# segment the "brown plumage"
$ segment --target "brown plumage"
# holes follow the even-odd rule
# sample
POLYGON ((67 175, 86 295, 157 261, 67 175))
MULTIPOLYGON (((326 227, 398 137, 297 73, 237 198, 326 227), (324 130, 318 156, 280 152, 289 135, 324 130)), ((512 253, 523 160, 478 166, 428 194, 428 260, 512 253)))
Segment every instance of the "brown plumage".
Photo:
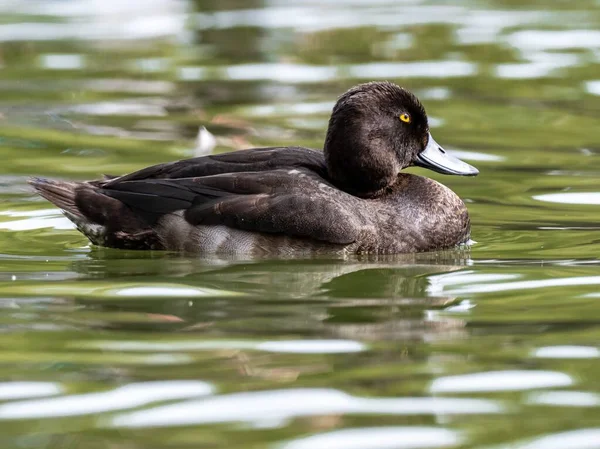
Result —
POLYGON ((398 172, 409 165, 420 165, 451 174, 474 175, 478 171, 445 153, 430 136, 424 108, 411 93, 389 82, 360 84, 344 94, 334 107, 323 152, 299 147, 258 148, 155 165, 124 176, 80 183, 33 178, 30 182, 38 193, 61 209, 94 244, 118 248, 139 249, 161 249, 201 253, 286 254, 304 252, 353 252, 388 253, 415 252, 452 247, 469 239, 470 228, 466 206, 451 190, 430 179, 398 172))

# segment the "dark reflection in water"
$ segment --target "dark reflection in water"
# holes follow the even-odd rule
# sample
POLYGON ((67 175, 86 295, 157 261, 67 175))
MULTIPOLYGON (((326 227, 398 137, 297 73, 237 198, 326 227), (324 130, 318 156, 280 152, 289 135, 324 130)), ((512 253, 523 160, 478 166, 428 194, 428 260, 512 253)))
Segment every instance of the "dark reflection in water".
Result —
POLYGON ((464 268, 468 261, 463 250, 437 254, 447 265, 415 263, 415 259, 429 259, 434 255, 372 257, 367 260, 341 261, 323 260, 228 262, 221 258, 207 265, 206 260, 176 258, 150 259, 146 269, 138 258, 125 263, 126 259, 115 260, 99 258, 75 263, 76 270, 96 279, 118 280, 125 287, 115 291, 116 299, 103 295, 98 299, 83 298, 82 305, 104 311, 136 312, 142 310, 156 315, 169 311, 164 323, 149 322, 137 323, 105 323, 111 329, 168 329, 189 332, 201 329, 203 333, 218 323, 235 318, 245 322, 243 332, 264 332, 273 325, 260 318, 261 310, 285 320, 285 330, 309 336, 321 335, 327 338, 358 338, 364 340, 422 338, 423 334, 438 331, 446 326, 456 329, 464 326, 464 321, 440 317, 434 319, 423 315, 423 309, 438 310, 455 304, 456 297, 431 295, 430 275, 448 273, 464 268), (207 288, 222 293, 223 297, 196 299, 194 292, 201 292, 207 288), (172 284, 175 277, 183 297, 177 299, 178 292, 165 286, 172 284), (149 295, 158 295, 150 306, 144 298, 149 295), (311 304, 311 308, 303 309, 302 304, 311 304), (288 308, 297 309, 292 316, 288 308), (152 282, 148 284, 148 276, 152 276, 152 282), (118 300, 124 296, 129 300, 118 300))

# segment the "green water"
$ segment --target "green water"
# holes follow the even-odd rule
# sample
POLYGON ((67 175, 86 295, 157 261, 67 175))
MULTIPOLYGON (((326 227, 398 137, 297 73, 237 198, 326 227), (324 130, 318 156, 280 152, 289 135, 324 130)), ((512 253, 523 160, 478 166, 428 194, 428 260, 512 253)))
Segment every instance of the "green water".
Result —
POLYGON ((600 2, 475 0, 458 1, 334 0, 107 1, 7 0, 0 4, 0 444, 7 448, 257 448, 318 449, 459 448, 600 449, 600 177, 600 2), (448 185, 466 201, 472 218, 474 244, 470 250, 372 259, 263 260, 187 259, 174 254, 127 252, 92 247, 55 209, 29 191, 25 180, 32 175, 87 179, 193 155, 199 125, 217 137, 217 153, 253 146, 296 144, 320 148, 331 106, 338 95, 356 82, 388 78, 416 92, 427 107, 435 140, 481 170, 477 178, 447 177, 411 168, 448 185))

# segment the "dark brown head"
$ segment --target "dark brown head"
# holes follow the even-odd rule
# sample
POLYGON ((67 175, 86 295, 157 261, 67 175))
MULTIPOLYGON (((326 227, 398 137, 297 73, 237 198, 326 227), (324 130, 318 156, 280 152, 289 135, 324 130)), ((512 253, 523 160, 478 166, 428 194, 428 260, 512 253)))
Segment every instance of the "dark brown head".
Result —
POLYGON ((410 92, 390 82, 372 82, 355 86, 341 96, 334 107, 327 132, 324 151, 329 174, 333 182, 346 191, 364 197, 375 196, 384 189, 394 183, 400 170, 411 165, 420 165, 446 174, 475 175, 479 172, 473 167, 447 154, 431 137, 426 112, 419 100, 410 92))

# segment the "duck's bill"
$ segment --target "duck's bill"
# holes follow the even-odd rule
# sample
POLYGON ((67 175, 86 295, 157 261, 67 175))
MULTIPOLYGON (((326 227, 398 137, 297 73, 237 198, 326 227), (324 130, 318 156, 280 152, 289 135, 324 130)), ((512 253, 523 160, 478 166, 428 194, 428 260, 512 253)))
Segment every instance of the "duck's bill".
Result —
POLYGON ((447 153, 433 138, 430 133, 428 144, 424 150, 419 154, 414 163, 415 165, 432 170, 439 173, 451 175, 468 176, 475 176, 480 172, 476 168, 447 153))

